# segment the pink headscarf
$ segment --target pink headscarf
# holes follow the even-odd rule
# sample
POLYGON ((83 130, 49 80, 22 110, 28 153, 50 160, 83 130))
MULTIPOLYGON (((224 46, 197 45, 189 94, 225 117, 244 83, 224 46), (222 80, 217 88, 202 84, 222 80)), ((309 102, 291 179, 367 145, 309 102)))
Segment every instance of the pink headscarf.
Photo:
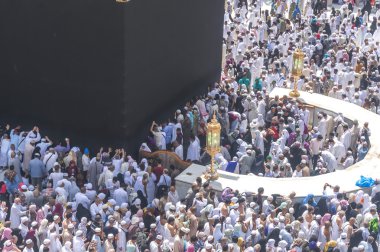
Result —
POLYGON ((188 247, 186 252, 195 252, 195 249, 193 244, 192 244, 188 247))
POLYGON ((143 219, 143 210, 141 209, 137 211, 136 216, 137 217, 140 219, 141 222, 143 219))
POLYGON ((348 205, 348 201, 344 200, 341 200, 340 203, 341 207, 347 207, 348 205))
POLYGON ((12 230, 9 228, 5 228, 2 235, 1 239, 2 241, 5 237, 8 241, 9 240, 12 238, 12 230))
POLYGON ((327 213, 322 217, 321 222, 321 226, 324 226, 327 221, 330 221, 331 217, 331 214, 327 213))
POLYGON ((41 209, 40 208, 37 212, 36 219, 37 223, 39 223, 44 219, 45 219, 44 211, 41 209))
POLYGON ((3 251, 14 251, 14 247, 13 243, 9 240, 7 240, 4 244, 3 251), (10 245, 8 246, 7 247, 7 242, 10 242, 10 245))

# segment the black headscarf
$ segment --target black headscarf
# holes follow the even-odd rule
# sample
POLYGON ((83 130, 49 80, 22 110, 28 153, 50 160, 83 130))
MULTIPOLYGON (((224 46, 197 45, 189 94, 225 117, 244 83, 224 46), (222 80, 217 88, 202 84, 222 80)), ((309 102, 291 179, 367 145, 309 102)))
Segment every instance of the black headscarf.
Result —
POLYGON ((316 208, 316 213, 322 216, 324 216, 327 212, 328 214, 327 198, 327 197, 322 196, 318 202, 316 208))
POLYGON ((267 238, 267 242, 270 239, 274 239, 275 241, 275 246, 277 247, 280 240, 279 233, 280 235, 280 229, 277 227, 275 227, 268 236, 267 238))

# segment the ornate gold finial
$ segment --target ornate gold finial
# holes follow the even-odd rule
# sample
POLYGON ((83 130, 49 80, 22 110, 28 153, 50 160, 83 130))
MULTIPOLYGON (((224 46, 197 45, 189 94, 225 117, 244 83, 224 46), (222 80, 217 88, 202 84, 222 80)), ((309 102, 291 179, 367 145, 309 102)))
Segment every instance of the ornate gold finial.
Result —
POLYGON ((221 126, 217 120, 216 117, 216 112, 214 111, 211 121, 207 125, 206 149, 209 154, 211 157, 210 172, 205 175, 206 180, 207 179, 215 180, 218 178, 218 174, 216 170, 214 168, 214 159, 216 154, 220 152, 220 142, 221 126))

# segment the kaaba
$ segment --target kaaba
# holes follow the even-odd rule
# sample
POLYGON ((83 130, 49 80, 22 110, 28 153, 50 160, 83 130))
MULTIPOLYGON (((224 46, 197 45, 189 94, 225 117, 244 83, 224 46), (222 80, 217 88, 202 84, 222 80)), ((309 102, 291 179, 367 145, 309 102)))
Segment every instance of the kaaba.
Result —
POLYGON ((1 124, 9 123, 13 126, 20 124, 25 131, 35 125, 39 126, 43 135, 47 135, 54 140, 70 137, 74 145, 91 147, 93 149, 103 146, 113 146, 124 147, 131 151, 135 150, 147 134, 151 121, 165 120, 178 108, 182 108, 186 100, 207 90, 207 86, 219 80, 221 67, 224 7, 224 0, 132 0, 122 3, 111 0, 32 0, 5 0, 0 2, 0 73, 1 91, 0 106, 1 124))

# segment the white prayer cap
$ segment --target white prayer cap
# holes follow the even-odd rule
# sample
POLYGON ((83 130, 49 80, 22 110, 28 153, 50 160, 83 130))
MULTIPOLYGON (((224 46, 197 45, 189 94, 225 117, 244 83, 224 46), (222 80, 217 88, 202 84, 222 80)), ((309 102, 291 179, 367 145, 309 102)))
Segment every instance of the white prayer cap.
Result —
POLYGON ((145 226, 143 222, 140 222, 139 225, 140 230, 141 229, 145 228, 145 226))
POLYGON ((106 196, 104 193, 100 193, 98 196, 99 199, 104 200, 106 196))
POLYGON ((75 236, 82 236, 83 235, 83 231, 81 230, 77 230, 75 234, 75 236))
POLYGON ((203 238, 205 235, 205 233, 203 232, 199 232, 198 235, 199 238, 203 238))
POLYGON ((94 231, 97 233, 101 232, 101 228, 97 227, 97 229, 96 227, 94 231))
POLYGON ((34 220, 31 224, 32 227, 34 227, 38 225, 39 224, 35 221, 34 220))
POLYGON ((213 246, 211 245, 213 244, 207 243, 206 248, 207 250, 212 249, 213 246))
MULTIPOLYGON (((50 239, 45 239, 43 242, 44 245, 46 245, 50 244, 51 240, 50 242, 50 239)), ((80 232, 82 232, 81 230, 80 232)), ((78 232, 78 231, 77 230, 77 232, 78 232)))
POLYGON ((28 244, 26 245, 32 244, 32 240, 31 239, 27 239, 25 243, 28 244))
POLYGON ((181 111, 182 110, 178 109, 177 108, 176 113, 181 113, 181 111))
POLYGON ((58 220, 59 218, 59 216, 58 215, 54 215, 53 220, 58 220))
POLYGON ((115 236, 111 233, 110 232, 107 236, 108 239, 113 239, 114 237, 115 236))
POLYGON ((8 240, 3 244, 7 247, 8 247, 12 246, 12 242, 9 240, 8 240))
POLYGON ((23 190, 28 190, 28 187, 26 185, 22 185, 21 188, 23 190))
POLYGON ((162 240, 164 238, 160 235, 157 235, 156 238, 158 240, 162 240))
POLYGON ((126 208, 128 208, 128 203, 122 203, 120 206, 121 209, 126 208))
POLYGON ((341 233, 341 236, 339 236, 343 239, 346 239, 347 237, 347 233, 341 233))
POLYGON ((289 213, 292 214, 294 213, 294 208, 289 208, 289 213))
POLYGON ((35 187, 32 185, 31 185, 28 187, 29 191, 34 191, 35 187))
POLYGON ((209 235, 207 238, 208 241, 211 241, 215 238, 211 235, 209 235))
POLYGON ((110 199, 109 201, 108 199, 108 203, 112 206, 116 205, 116 201, 114 199, 110 199))
POLYGON ((86 185, 85 183, 85 188, 89 190, 91 190, 93 188, 92 183, 87 183, 86 185))
POLYGON ((154 223, 153 222, 150 226, 150 229, 155 229, 156 228, 156 224, 154 223))
POLYGON ((28 217, 21 217, 21 223, 27 222, 28 221, 28 217))
POLYGON ((180 231, 184 232, 185 234, 187 231, 187 229, 185 227, 181 227, 180 231))

